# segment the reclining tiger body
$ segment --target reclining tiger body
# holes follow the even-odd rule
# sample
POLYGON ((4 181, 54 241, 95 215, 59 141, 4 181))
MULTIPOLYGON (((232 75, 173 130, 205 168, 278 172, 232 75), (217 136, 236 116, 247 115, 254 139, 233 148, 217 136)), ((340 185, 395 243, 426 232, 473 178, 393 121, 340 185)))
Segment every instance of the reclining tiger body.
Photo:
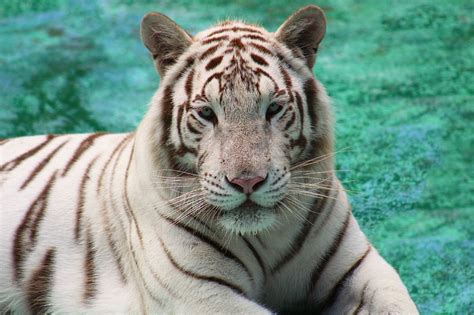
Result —
POLYGON ((34 136, 3 140, 0 144, 0 188, 1 192, 0 239, 0 312, 73 314, 78 313, 229 314, 310 313, 417 313, 417 309, 396 272, 369 243, 352 215, 345 192, 334 173, 332 154, 332 125, 327 94, 312 72, 317 48, 325 33, 325 15, 314 5, 297 10, 274 34, 254 25, 231 21, 224 22, 192 37, 164 15, 150 12, 142 21, 141 37, 152 55, 162 80, 147 113, 135 132, 126 134, 90 134, 34 136))

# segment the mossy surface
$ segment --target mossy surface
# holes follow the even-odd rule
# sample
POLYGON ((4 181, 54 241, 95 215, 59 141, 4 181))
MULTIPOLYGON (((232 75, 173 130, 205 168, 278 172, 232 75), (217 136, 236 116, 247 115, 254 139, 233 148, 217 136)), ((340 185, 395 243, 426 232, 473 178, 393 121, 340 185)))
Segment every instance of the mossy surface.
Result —
MULTIPOLYGON (((325 10, 328 18, 328 32, 320 50, 314 72, 332 97, 336 122, 337 148, 337 167, 340 177, 350 191, 354 212, 367 235, 387 260, 396 267, 422 313, 427 314, 471 313, 474 309, 474 180, 474 134, 472 126, 474 119, 474 4, 471 0, 381 1, 324 0, 316 3, 325 10)), ((0 137, 7 137, 47 133, 89 132, 98 130, 127 131, 135 127, 147 108, 147 104, 159 82, 147 53, 139 41, 140 18, 148 11, 160 11, 170 16, 192 33, 202 30, 218 20, 234 17, 258 23, 273 31, 295 9, 309 2, 305 1, 222 1, 133 1, 129 0, 91 1, 40 1, 11 0, 0 3, 0 137)))

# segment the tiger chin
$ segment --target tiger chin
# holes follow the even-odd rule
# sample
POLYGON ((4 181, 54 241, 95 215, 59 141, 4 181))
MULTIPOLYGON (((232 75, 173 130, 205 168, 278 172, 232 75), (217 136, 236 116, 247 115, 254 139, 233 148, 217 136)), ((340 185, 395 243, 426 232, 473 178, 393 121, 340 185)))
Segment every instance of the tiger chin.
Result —
POLYGON ((317 6, 307 6, 295 12, 273 34, 258 26, 235 21, 226 21, 192 36, 167 17, 158 13, 146 14, 141 23, 141 37, 152 56, 161 81, 145 116, 135 132, 124 134, 107 133, 35 136, 1 140, 0 159, 0 313, 26 314, 30 313, 87 314, 107 313, 128 314, 231 314, 309 313, 316 314, 418 314, 417 309, 396 271, 381 257, 364 235, 353 216, 344 190, 333 171, 333 134, 329 100, 324 88, 313 75, 317 49, 325 34, 326 22, 323 12, 317 6))

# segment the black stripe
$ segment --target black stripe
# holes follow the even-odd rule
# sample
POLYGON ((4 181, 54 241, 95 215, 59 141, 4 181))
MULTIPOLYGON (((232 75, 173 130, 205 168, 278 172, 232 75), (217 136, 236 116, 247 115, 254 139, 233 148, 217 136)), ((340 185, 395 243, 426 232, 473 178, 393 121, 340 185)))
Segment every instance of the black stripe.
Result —
POLYGON ((1 146, 9 142, 11 139, 0 139, 0 146, 1 146))
POLYGON ((200 275, 185 269, 177 263, 166 246, 165 246, 164 242, 160 239, 161 244, 169 260, 173 265, 177 269, 181 272, 190 277, 200 280, 216 283, 229 288, 238 294, 246 296, 243 290, 236 285, 230 283, 220 278, 212 276, 200 275))
POLYGON ((219 29, 213 32, 206 36, 206 38, 208 38, 214 35, 220 34, 226 32, 235 32, 239 31, 244 32, 254 33, 258 34, 262 34, 262 32, 256 29, 251 28, 247 27, 239 27, 235 26, 231 28, 225 28, 219 29))
POLYGON ((163 97, 160 105, 162 121, 161 119, 162 132, 160 141, 159 145, 164 148, 166 148, 168 159, 169 168, 176 167, 177 163, 173 154, 175 149, 169 144, 169 138, 171 130, 171 126, 173 113, 172 113, 174 105, 173 100, 173 95, 172 86, 167 86, 164 88, 163 97))
POLYGON ((263 273, 264 277, 264 281, 265 283, 266 270, 265 266, 261 257, 258 253, 254 246, 252 245, 250 241, 248 241, 246 237, 242 237, 242 238, 245 242, 249 248, 252 252, 256 259, 263 273))
POLYGON ((273 54, 269 49, 262 45, 256 43, 250 42, 249 45, 253 47, 259 51, 260 52, 268 55, 273 56, 273 54))
MULTIPOLYGON (((309 234, 312 227, 315 223, 320 213, 318 210, 324 209, 328 199, 331 199, 331 203, 328 208, 332 207, 334 203, 337 196, 331 198, 330 195, 331 190, 327 189, 323 193, 326 197, 319 198, 315 198, 315 202, 308 213, 305 221, 297 236, 292 243, 290 249, 287 253, 278 263, 274 265, 271 271, 273 275, 277 272, 293 259, 299 252, 303 246, 309 234)), ((332 188, 332 181, 330 185, 332 188)))
POLYGON ((216 44, 216 45, 210 47, 204 52, 200 55, 199 60, 203 60, 217 51, 217 50, 220 46, 220 44, 216 44))
POLYGON ((227 40, 230 38, 226 35, 222 35, 224 36, 220 36, 209 38, 208 38, 202 41, 202 44, 207 44, 212 43, 218 41, 222 41, 227 40))
POLYGON ((85 288, 83 296, 83 302, 88 303, 97 295, 96 273, 95 260, 96 254, 96 250, 94 242, 90 230, 88 230, 87 233, 86 248, 86 252, 84 264, 85 272, 85 282, 84 284, 85 288))
POLYGON ((26 180, 23 183, 20 188, 20 190, 22 190, 28 186, 30 182, 34 180, 35 178, 43 169, 50 161, 54 156, 68 141, 69 140, 66 140, 44 158, 35 168, 30 174, 26 180))
POLYGON ((348 210, 344 221, 341 228, 338 233, 333 243, 324 256, 320 261, 320 263, 313 271, 311 277, 311 287, 310 292, 314 291, 319 280, 324 271, 331 259, 336 253, 344 238, 351 219, 351 211, 348 210))
POLYGON ((78 201, 76 209, 76 219, 74 232, 74 236, 76 240, 79 240, 80 236, 81 228, 82 216, 84 209, 85 195, 85 191, 86 185, 89 180, 90 179, 89 174, 94 164, 97 161, 98 157, 97 155, 88 165, 81 180, 80 186, 79 189, 79 194, 78 201))
MULTIPOLYGON (((296 92, 295 94, 297 106, 300 113, 300 119, 301 129, 304 127, 304 116, 305 114, 302 102, 301 96, 296 92)), ((301 131, 300 134, 301 136, 302 134, 302 130, 301 131)))
POLYGON ((190 117, 192 117, 194 122, 195 122, 200 126, 198 127, 204 128, 207 126, 203 124, 199 119, 194 112, 191 112, 190 115, 190 117))
POLYGON ((126 277, 122 259, 119 252, 118 248, 113 239, 112 236, 111 226, 110 225, 107 217, 106 210, 103 206, 101 209, 101 214, 104 222, 103 223, 105 234, 106 234, 107 242, 110 248, 113 257, 116 263, 118 271, 119 271, 120 278, 123 283, 127 283, 127 279, 126 277))
POLYGON ((76 162, 78 161, 82 154, 86 152, 93 144, 96 138, 97 138, 107 134, 105 133, 94 133, 96 134, 92 134, 87 137, 81 142, 76 150, 73 155, 68 162, 62 174, 62 176, 66 176, 69 171, 76 162))
POLYGON ((222 61, 223 60, 223 56, 219 56, 212 59, 207 63, 205 67, 206 71, 212 70, 213 69, 219 65, 222 61))
POLYGON ((222 247, 222 245, 200 232, 191 228, 191 227, 187 226, 168 217, 162 216, 164 219, 174 226, 178 227, 186 231, 193 236, 199 238, 203 242, 214 248, 217 251, 224 256, 232 260, 243 268, 250 278, 252 278, 251 273, 242 261, 232 252, 222 247))
POLYGON ((253 61, 260 65, 267 66, 268 66, 268 62, 262 57, 252 53, 250 54, 253 61))
POLYGON ((288 111, 291 111, 289 110, 293 111, 293 110, 292 106, 288 105, 285 109, 282 115, 280 116, 282 117, 279 117, 278 121, 280 121, 284 118, 288 111))
POLYGON ((319 310, 322 311, 328 308, 334 304, 337 299, 337 298, 343 289, 344 285, 348 279, 352 276, 354 272, 361 264, 367 256, 369 253, 371 249, 370 245, 365 253, 361 256, 343 276, 337 283, 330 292, 328 296, 325 301, 321 303, 318 307, 319 310))
POLYGON ((24 153, 12 160, 0 166, 0 171, 10 171, 17 167, 19 165, 25 160, 31 157, 37 153, 43 148, 52 140, 57 136, 55 135, 47 135, 45 140, 41 143, 28 151, 24 153))
POLYGON ((198 157, 197 165, 198 169, 200 169, 205 161, 206 157, 207 159, 208 153, 209 152, 205 151, 199 156, 198 157))
POLYGON ((192 92, 193 83, 194 73, 194 69, 191 69, 186 79, 185 86, 185 91, 187 96, 190 97, 192 92))
POLYGON ((52 187, 57 177, 57 170, 50 178, 44 188, 30 206, 22 222, 17 229, 15 234, 13 248, 14 278, 17 283, 19 283, 23 275, 22 274, 23 262, 28 254, 33 250, 36 244, 39 226, 43 219, 48 203, 48 198, 52 187), (29 238, 27 234, 29 231, 29 238))
POLYGON ((363 287, 360 299, 360 302, 357 308, 354 310, 353 315, 358 315, 362 310, 362 309, 365 305, 365 293, 368 287, 369 282, 366 282, 366 283, 363 287))
POLYGON ((187 102, 185 102, 185 103, 180 106, 179 106, 177 115, 176 120, 176 128, 178 133, 179 143, 179 147, 178 151, 184 155, 184 154, 187 150, 185 148, 183 140, 181 128, 182 118, 184 110, 184 106, 185 107, 187 102))
POLYGON ((279 67, 280 71, 282 74, 286 87, 288 93, 291 93, 292 83, 291 78, 288 73, 286 69, 281 65, 279 67))
POLYGON ((124 185, 124 195, 126 203, 127 210, 129 211, 131 215, 136 229, 138 234, 141 245, 143 246, 143 236, 140 228, 139 228, 137 220, 129 199, 128 194, 128 179, 129 171, 132 160, 134 153, 135 146, 133 145, 131 150, 130 155, 125 174, 124 185))
POLYGON ((174 77, 170 79, 170 82, 174 82, 175 83, 179 81, 183 75, 187 73, 187 70, 191 68, 195 62, 196 58, 196 56, 194 55, 190 55, 192 56, 187 57, 183 65, 178 72, 174 72, 176 73, 174 77))
POLYGON ((291 146, 298 146, 302 148, 304 148, 307 144, 307 140, 305 136, 303 135, 304 121, 304 115, 305 115, 301 97, 296 91, 295 94, 296 101, 300 116, 300 121, 301 127, 300 134, 298 139, 292 142, 291 146))
POLYGON ((30 309, 33 314, 49 314, 49 295, 51 291, 53 282, 54 267, 56 255, 56 249, 51 247, 47 252, 42 261, 40 266, 33 274, 27 288, 27 302, 30 309))
MULTIPOLYGON (((136 256, 135 249, 132 243, 129 243, 130 247, 128 252, 132 252, 133 261, 137 269, 140 280, 144 287, 147 294, 156 302, 163 307, 165 304, 161 297, 163 296, 158 296, 154 295, 147 282, 143 276, 142 270, 138 264, 136 256)), ((122 235, 128 230, 125 226, 122 220, 119 218, 118 222, 120 223, 122 235)), ((144 306, 144 302, 143 295, 140 296, 142 307, 144 306)), ((104 210, 104 217, 107 218, 106 208, 104 210)), ((126 212, 128 218, 130 219, 130 213, 126 212)), ((115 211, 114 206, 112 203, 112 210, 115 211)), ((118 256, 120 263, 121 261, 120 256, 118 256)), ((158 276, 152 271, 154 276, 158 276)), ((163 285, 163 287, 167 289, 167 286, 163 285)), ((148 259, 146 262, 149 265, 148 259)), ((162 281, 158 283, 163 284, 162 281)), ((119 242, 121 241, 119 238, 119 242)), ((147 259, 147 257, 144 258, 147 259)))
POLYGON ((190 116, 187 121, 186 124, 187 127, 190 133, 192 133, 196 135, 200 135, 202 134, 201 131, 200 131, 196 129, 192 126, 190 118, 194 118, 194 116, 190 116))
POLYGON ((219 81, 223 74, 222 72, 217 72, 215 73, 214 73, 206 79, 205 83, 204 84, 201 89, 201 95, 206 95, 205 90, 207 86, 213 79, 217 79, 219 83, 219 89, 223 88, 221 86, 220 81, 219 81))
POLYGON ((263 75, 270 79, 273 83, 274 85, 274 90, 276 91, 280 90, 279 86, 278 85, 272 76, 262 69, 261 68, 257 68, 255 71, 255 74, 259 75, 263 75))
POLYGON ((234 48, 236 48, 240 50, 244 50, 246 49, 244 44, 242 42, 240 38, 233 38, 229 43, 228 47, 229 47, 226 51, 230 49, 231 52, 234 48))
POLYGON ((284 130, 285 131, 287 131, 293 124, 295 120, 296 116, 295 112, 293 111, 292 110, 292 114, 290 118, 285 125, 284 130))
POLYGON ((317 99, 317 88, 316 83, 314 79, 310 79, 304 83, 304 92, 306 100, 307 105, 308 113, 310 117, 311 126, 313 127, 316 126, 318 117, 317 116, 316 111, 317 103, 316 105, 317 99))
POLYGON ((185 82, 185 91, 188 98, 186 105, 186 110, 188 109, 192 95, 193 85, 194 73, 194 69, 191 69, 191 70, 188 75, 185 82))
POLYGON ((127 147, 128 143, 127 143, 121 147, 118 151, 112 166, 110 180, 110 185, 111 187, 114 182, 114 178, 116 174, 116 169, 121 159, 121 157, 123 153, 127 147))
MULTIPOLYGON (((134 248, 132 247, 131 251, 132 253, 133 260, 138 271, 138 273, 145 288, 145 289, 150 297, 159 304, 159 305, 164 306, 165 304, 163 300, 163 296, 156 296, 152 291, 144 277, 141 269, 138 263, 138 262, 134 248)), ((170 290, 169 286, 164 283, 153 270, 150 270, 152 273, 155 279, 162 287, 166 289, 169 294, 176 298, 177 297, 175 293, 170 290)), ((147 264, 150 265, 148 261, 147 259, 147 264)), ((145 256, 145 260, 147 258, 146 254, 145 256)))
POLYGON ((101 173, 98 179, 97 188, 98 195, 102 188, 103 182, 103 178, 105 174, 105 172, 113 158, 118 151, 126 142, 130 140, 133 134, 134 133, 130 133, 125 136, 114 149, 106 162, 103 166, 101 173))
POLYGON ((268 40, 262 36, 258 35, 248 34, 244 34, 246 35, 242 35, 241 38, 246 38, 259 41, 264 42, 268 42, 268 40))
POLYGON ((178 109, 177 118, 177 128, 179 140, 179 146, 177 150, 173 150, 173 146, 168 148, 174 151, 177 155, 182 156, 188 153, 192 154, 197 155, 196 149, 188 147, 184 142, 181 129, 184 111, 189 109, 190 100, 192 91, 192 81, 194 74, 194 70, 191 70, 186 80, 185 85, 185 91, 188 98, 178 109))
MULTIPOLYGON (((106 234, 108 243, 114 258, 115 258, 122 282, 126 284, 127 280, 124 270, 123 263, 117 244, 113 238, 114 233, 112 230, 114 227, 109 221, 105 200, 102 203, 100 211, 103 221, 104 230, 106 234)), ((101 172, 105 172, 113 158, 115 157, 111 172, 110 183, 114 182, 115 173, 115 169, 119 160, 121 155, 124 151, 129 141, 134 138, 132 133, 127 135, 115 149, 104 166, 101 172)), ((115 211, 115 203, 111 202, 112 210, 115 211)), ((119 221, 122 226, 123 231, 127 229, 125 229, 121 220, 119 221)), ((103 180, 99 179, 99 185, 102 186, 102 181, 103 180)), ((103 174, 101 174, 102 179, 103 174)), ((98 188, 99 192, 101 190, 98 188)))

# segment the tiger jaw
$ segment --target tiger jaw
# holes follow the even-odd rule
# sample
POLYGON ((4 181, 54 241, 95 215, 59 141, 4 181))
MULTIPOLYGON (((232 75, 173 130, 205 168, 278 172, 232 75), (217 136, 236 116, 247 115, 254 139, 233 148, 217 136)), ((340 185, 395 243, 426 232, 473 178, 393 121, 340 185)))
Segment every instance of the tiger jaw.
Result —
POLYGON ((218 207, 219 211, 219 214, 215 222, 229 232, 242 235, 249 234, 256 234, 259 232, 269 229, 277 222, 276 203, 271 206, 264 206, 258 203, 254 202, 252 198, 242 194, 244 196, 238 196, 243 199, 238 206, 230 208, 218 207))
POLYGON ((256 234, 262 231, 267 230, 277 223, 277 216, 274 208, 267 208, 255 204, 248 206, 242 206, 229 211, 222 211, 217 223, 224 228, 224 229, 236 234, 242 235, 251 234, 256 234))

